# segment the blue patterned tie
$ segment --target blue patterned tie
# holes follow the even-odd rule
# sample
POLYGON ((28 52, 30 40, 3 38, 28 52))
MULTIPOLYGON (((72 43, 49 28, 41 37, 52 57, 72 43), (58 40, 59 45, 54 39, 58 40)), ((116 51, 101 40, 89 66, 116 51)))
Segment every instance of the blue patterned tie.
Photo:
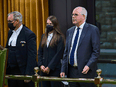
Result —
POLYGON ((79 33, 79 29, 80 29, 78 26, 77 31, 74 41, 72 49, 70 56, 70 65, 72 65, 73 67, 74 63, 74 55, 77 43, 79 33))

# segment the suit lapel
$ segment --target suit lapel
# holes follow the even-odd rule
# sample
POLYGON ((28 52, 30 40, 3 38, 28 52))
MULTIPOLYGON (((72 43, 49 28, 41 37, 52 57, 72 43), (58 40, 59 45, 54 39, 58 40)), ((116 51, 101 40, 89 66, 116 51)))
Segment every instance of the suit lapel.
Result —
POLYGON ((76 27, 77 26, 73 27, 71 31, 69 33, 69 50, 70 48, 73 36, 74 31, 76 27))
POLYGON ((82 31, 80 38, 78 47, 79 47, 82 41, 86 34, 88 30, 87 27, 88 29, 88 24, 86 22, 85 24, 82 31))
POLYGON ((13 32, 14 31, 10 31, 10 33, 8 37, 10 38, 13 32))
POLYGON ((6 45, 7 48, 8 46, 9 40, 13 32, 14 31, 10 30, 8 35, 8 39, 6 45))
POLYGON ((19 34, 17 38, 16 46, 17 44, 17 46, 20 45, 20 41, 24 39, 25 38, 24 35, 25 35, 24 32, 24 24, 23 27, 19 34))

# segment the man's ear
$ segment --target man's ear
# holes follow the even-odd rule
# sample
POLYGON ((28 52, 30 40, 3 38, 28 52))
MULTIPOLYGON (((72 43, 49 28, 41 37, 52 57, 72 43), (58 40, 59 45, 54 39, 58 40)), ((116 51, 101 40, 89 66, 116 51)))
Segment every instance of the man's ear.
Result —
POLYGON ((84 19, 85 17, 85 15, 83 14, 84 19))
POLYGON ((16 20, 17 24, 19 24, 19 20, 18 19, 16 20))

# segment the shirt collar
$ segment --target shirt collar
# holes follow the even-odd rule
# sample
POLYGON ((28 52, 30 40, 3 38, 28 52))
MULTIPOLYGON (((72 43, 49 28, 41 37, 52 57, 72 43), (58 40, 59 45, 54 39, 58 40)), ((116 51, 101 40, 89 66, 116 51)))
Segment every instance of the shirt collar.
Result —
MULTIPOLYGON (((85 22, 79 26, 80 29, 84 29, 83 28, 85 24, 85 22)), ((76 30, 78 28, 76 25, 76 30)))
POLYGON ((15 31, 14 29, 13 32, 17 32, 16 33, 21 31, 21 30, 23 26, 22 23, 21 26, 15 31))
POLYGON ((53 36, 53 33, 51 33, 49 34, 47 35, 51 37, 53 36))

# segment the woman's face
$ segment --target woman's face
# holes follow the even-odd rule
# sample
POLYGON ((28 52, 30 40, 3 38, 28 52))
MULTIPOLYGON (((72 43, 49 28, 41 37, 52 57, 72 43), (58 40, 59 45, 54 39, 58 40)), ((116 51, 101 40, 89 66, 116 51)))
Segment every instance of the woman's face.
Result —
POLYGON ((48 19, 46 24, 49 25, 53 26, 53 23, 48 19))

